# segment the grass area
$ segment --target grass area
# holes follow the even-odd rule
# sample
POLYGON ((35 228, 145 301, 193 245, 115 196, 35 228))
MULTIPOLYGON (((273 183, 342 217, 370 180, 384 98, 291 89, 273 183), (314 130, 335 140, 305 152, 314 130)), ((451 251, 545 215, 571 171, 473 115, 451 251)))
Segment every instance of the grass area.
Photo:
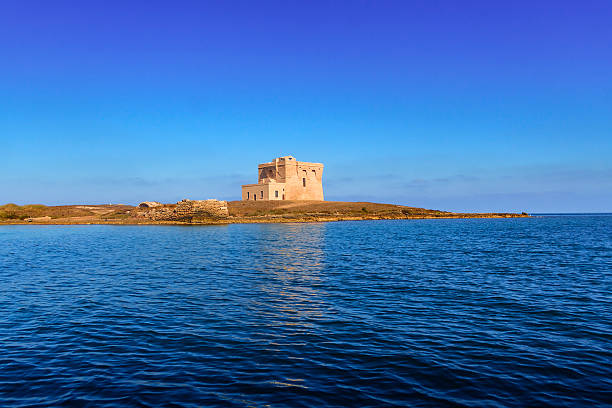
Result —
POLYGON ((101 219, 108 220, 127 220, 131 218, 130 212, 136 207, 126 206, 117 206, 107 213, 99 215, 101 219))
MULTIPOLYGON (((320 220, 331 219, 382 219, 409 218, 464 218, 503 217, 516 216, 515 214, 495 213, 455 213, 443 211, 398 205, 366 202, 303 201, 230 201, 228 205, 229 215, 237 218, 252 219, 279 216, 285 219, 291 219, 302 220, 311 218, 320 220)), ((528 216, 524 212, 521 216, 528 216)))
MULTIPOLYGON (((231 201, 227 203, 230 217, 228 222, 262 222, 329 221, 345 219, 389 219, 412 218, 450 218, 513 217, 518 215, 501 213, 479 214, 463 214, 390 204, 363 202, 301 201, 231 201)), ((135 207, 126 205, 84 205, 48 206, 36 204, 20 206, 15 204, 0 205, 0 223, 6 224, 31 222, 45 224, 62 223, 75 224, 94 223, 129 224, 146 223, 149 221, 134 216, 135 207)))
POLYGON ((389 204, 384 204, 365 202, 343 202, 321 201, 232 201, 227 203, 230 216, 239 217, 261 216, 270 215, 297 216, 325 216, 358 217, 368 216, 377 217, 427 216, 444 216, 450 214, 447 212, 389 204))
POLYGON ((93 215, 94 213, 86 209, 78 208, 78 206, 48 206, 37 204, 33 204, 21 206, 14 204, 8 204, 0 206, 0 220, 23 220, 29 218, 46 217, 50 217, 54 219, 60 218, 75 217, 93 215))

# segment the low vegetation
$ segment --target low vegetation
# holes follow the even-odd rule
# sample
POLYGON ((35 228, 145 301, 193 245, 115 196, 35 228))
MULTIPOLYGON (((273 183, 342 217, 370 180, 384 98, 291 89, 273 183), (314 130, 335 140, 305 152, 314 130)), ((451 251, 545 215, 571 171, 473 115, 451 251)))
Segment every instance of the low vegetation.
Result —
MULTIPOLYGON (((389 204, 362 202, 298 201, 229 201, 227 205, 230 218, 222 219, 197 220, 198 223, 219 223, 288 222, 393 219, 420 218, 480 218, 485 217, 500 218, 529 216, 525 214, 514 214, 496 213, 480 214, 470 213, 464 214, 389 204)), ((56 206, 7 204, 0 206, 0 223, 8 224, 23 223, 50 224, 145 224, 170 223, 153 221, 140 217, 135 217, 136 207, 125 205, 80 205, 56 206)))
POLYGON ((367 217, 378 218, 382 217, 395 218, 404 218, 408 216, 447 216, 453 214, 448 212, 396 205, 365 202, 344 202, 322 201, 232 201, 227 203, 230 216, 239 217, 259 217, 273 215, 287 215, 299 217, 303 216, 326 217, 357 217, 362 218, 367 217))
POLYGON ((57 219, 60 218, 79 216, 92 215, 93 212, 81 209, 73 208, 75 206, 57 206, 49 207, 44 205, 34 204, 21 206, 14 204, 8 204, 0 206, 0 220, 25 220, 29 218, 48 217, 57 219))
POLYGON ((95 217, 105 212, 116 211, 113 209, 105 209, 105 207, 114 207, 112 206, 81 206, 77 205, 57 206, 48 206, 37 204, 33 204, 20 206, 12 203, 0 206, 0 221, 9 221, 13 220, 30 221, 34 221, 44 219, 56 220, 65 219, 78 219, 90 217, 95 217))

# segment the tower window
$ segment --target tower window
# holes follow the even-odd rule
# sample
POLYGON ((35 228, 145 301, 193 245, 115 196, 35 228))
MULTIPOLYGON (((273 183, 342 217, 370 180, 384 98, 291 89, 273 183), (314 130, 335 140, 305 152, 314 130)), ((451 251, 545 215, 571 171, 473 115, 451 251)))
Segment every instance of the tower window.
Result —
POLYGON ((260 193, 260 196, 263 200, 264 193, 262 190, 260 193))
POLYGON ((250 192, 247 192, 247 200, 251 199, 250 198, 250 192))
POLYGON ((275 193, 275 198, 278 198, 279 194, 278 190, 276 190, 275 193))
POLYGON ((302 179, 303 183, 303 187, 306 187, 306 178, 304 178, 302 179))

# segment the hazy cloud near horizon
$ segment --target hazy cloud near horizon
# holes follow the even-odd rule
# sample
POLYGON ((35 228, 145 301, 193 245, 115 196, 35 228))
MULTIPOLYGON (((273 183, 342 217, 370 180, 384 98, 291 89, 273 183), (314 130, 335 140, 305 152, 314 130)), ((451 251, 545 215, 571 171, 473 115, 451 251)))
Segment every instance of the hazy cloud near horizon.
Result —
MULTIPOLYGON (((583 169, 564 169, 557 166, 537 166, 514 169, 509 173, 485 172, 479 176, 475 175, 458 174, 428 178, 411 178, 391 173, 344 176, 324 176, 326 199, 337 201, 364 201, 383 202, 453 211, 601 212, 610 212, 610 207, 596 203, 612 203, 612 169, 587 170, 583 169), (609 193, 600 191, 603 185, 609 193)), ((37 203, 53 205, 89 203, 119 203, 134 204, 148 200, 175 202, 185 198, 198 199, 215 198, 227 200, 240 200, 240 185, 256 182, 256 175, 252 174, 223 174, 203 176, 131 177, 88 176, 72 179, 4 178, 0 202, 37 203), (12 191, 17 201, 6 195, 6 191, 12 191)))

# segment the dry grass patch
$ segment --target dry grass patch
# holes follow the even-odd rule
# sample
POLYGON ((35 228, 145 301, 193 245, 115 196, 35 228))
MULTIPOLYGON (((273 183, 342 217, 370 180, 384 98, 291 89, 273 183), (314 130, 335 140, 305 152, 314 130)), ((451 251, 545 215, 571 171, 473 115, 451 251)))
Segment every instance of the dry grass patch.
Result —
POLYGON ((365 216, 382 217, 423 216, 443 216, 449 214, 448 212, 396 205, 392 204, 385 204, 366 202, 344 202, 322 201, 232 201, 227 203, 230 216, 241 217, 272 215, 311 216, 342 216, 361 217, 365 216))
POLYGON ((133 207, 119 205, 115 206, 111 205, 87 206, 72 205, 60 206, 48 206, 37 204, 33 204, 21 206, 12 203, 0 206, 0 220, 25 220, 31 218, 49 217, 52 219, 62 219, 71 218, 90 217, 105 213, 111 213, 115 211, 122 210, 124 207, 131 208, 133 207))

